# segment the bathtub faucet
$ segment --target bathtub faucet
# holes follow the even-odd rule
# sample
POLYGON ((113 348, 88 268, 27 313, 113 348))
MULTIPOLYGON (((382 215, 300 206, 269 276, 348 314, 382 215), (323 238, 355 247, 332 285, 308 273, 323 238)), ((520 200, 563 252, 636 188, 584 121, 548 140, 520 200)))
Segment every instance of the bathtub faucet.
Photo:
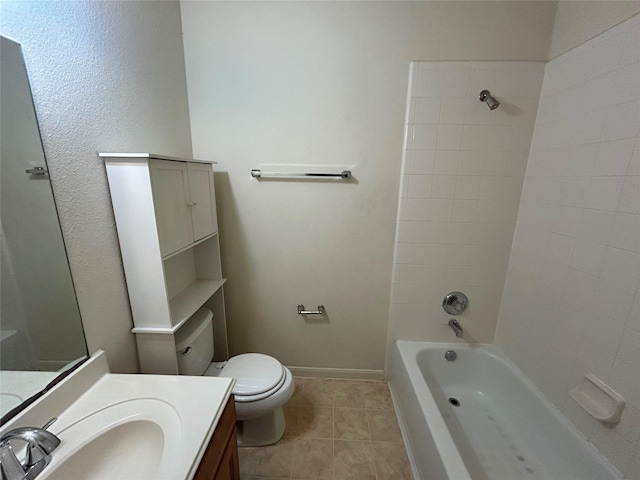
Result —
POLYGON ((461 338, 463 337, 463 329, 460 324, 456 319, 453 318, 449 320, 448 324, 450 327, 455 333, 456 337, 461 338))

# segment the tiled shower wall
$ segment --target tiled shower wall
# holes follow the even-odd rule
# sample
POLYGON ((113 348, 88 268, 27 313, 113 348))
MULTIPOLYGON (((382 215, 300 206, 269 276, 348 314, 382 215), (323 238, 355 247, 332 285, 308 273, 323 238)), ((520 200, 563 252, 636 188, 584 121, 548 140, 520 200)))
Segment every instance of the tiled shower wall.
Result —
POLYGON ((496 341, 539 388, 628 479, 640 479, 640 143, 640 15, 635 17, 549 62, 547 66, 503 298, 496 341), (620 424, 607 428, 584 412, 567 393, 587 373, 593 373, 623 395, 627 403, 620 424))
POLYGON ((470 297, 470 307, 460 318, 466 333, 463 341, 492 343, 516 220, 544 71, 544 63, 535 62, 413 62, 411 69, 399 210, 394 259, 388 342, 400 339, 431 341, 453 341, 457 338, 447 324, 449 317, 441 308, 442 299, 450 291, 461 290, 470 297), (477 98, 482 89, 489 89, 503 104, 493 112, 477 98))

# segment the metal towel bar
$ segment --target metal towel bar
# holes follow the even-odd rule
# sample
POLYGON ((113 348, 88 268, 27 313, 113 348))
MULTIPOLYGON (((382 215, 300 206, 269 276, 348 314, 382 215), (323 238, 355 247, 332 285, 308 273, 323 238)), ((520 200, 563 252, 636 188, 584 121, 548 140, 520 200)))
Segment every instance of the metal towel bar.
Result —
POLYGON ((255 178, 280 177, 305 177, 328 178, 350 179, 352 175, 350 170, 344 170, 339 173, 308 173, 286 172, 263 172, 259 169, 251 169, 251 176, 255 178))
POLYGON ((301 315, 323 315, 325 312, 325 307, 322 305, 318 305, 317 309, 316 311, 310 310, 305 310, 305 308, 303 304, 299 304, 298 307, 298 314, 301 315))

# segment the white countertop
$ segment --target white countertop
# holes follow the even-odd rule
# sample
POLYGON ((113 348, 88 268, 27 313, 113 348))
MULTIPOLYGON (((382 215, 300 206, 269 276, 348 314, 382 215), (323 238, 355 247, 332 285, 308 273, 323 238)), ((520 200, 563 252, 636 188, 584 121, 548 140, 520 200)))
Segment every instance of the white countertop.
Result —
POLYGON ((42 390, 44 386, 61 374, 57 372, 26 371, 0 371, 0 416, 3 416, 12 409, 16 407, 29 398, 42 390))
MULTIPOLYGON (((147 420, 154 422, 156 418, 164 433, 162 457, 148 473, 136 478, 163 479, 192 479, 230 396, 234 380, 229 378, 105 373, 106 361, 101 351, 97 360, 92 358, 43 397, 0 429, 0 434, 19 426, 41 426, 52 417, 59 417, 48 429, 62 440, 52 455, 52 461, 38 477, 44 479, 61 477, 56 471, 69 458, 105 433, 112 431, 119 425, 141 425, 147 420), (143 422, 133 422, 139 417, 143 422)), ((110 457, 109 462, 118 462, 118 455, 128 455, 127 450, 110 457)), ((87 478, 82 473, 74 471, 73 478, 87 478)), ((141 442, 131 443, 133 449, 141 442)))

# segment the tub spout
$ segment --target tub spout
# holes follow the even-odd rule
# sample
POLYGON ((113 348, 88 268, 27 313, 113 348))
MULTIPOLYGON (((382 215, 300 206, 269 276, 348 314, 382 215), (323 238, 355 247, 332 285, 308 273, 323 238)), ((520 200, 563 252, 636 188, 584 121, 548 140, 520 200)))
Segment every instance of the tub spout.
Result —
POLYGON ((450 319, 448 323, 448 324, 455 333, 456 337, 461 338, 463 337, 463 329, 457 319, 450 319))

